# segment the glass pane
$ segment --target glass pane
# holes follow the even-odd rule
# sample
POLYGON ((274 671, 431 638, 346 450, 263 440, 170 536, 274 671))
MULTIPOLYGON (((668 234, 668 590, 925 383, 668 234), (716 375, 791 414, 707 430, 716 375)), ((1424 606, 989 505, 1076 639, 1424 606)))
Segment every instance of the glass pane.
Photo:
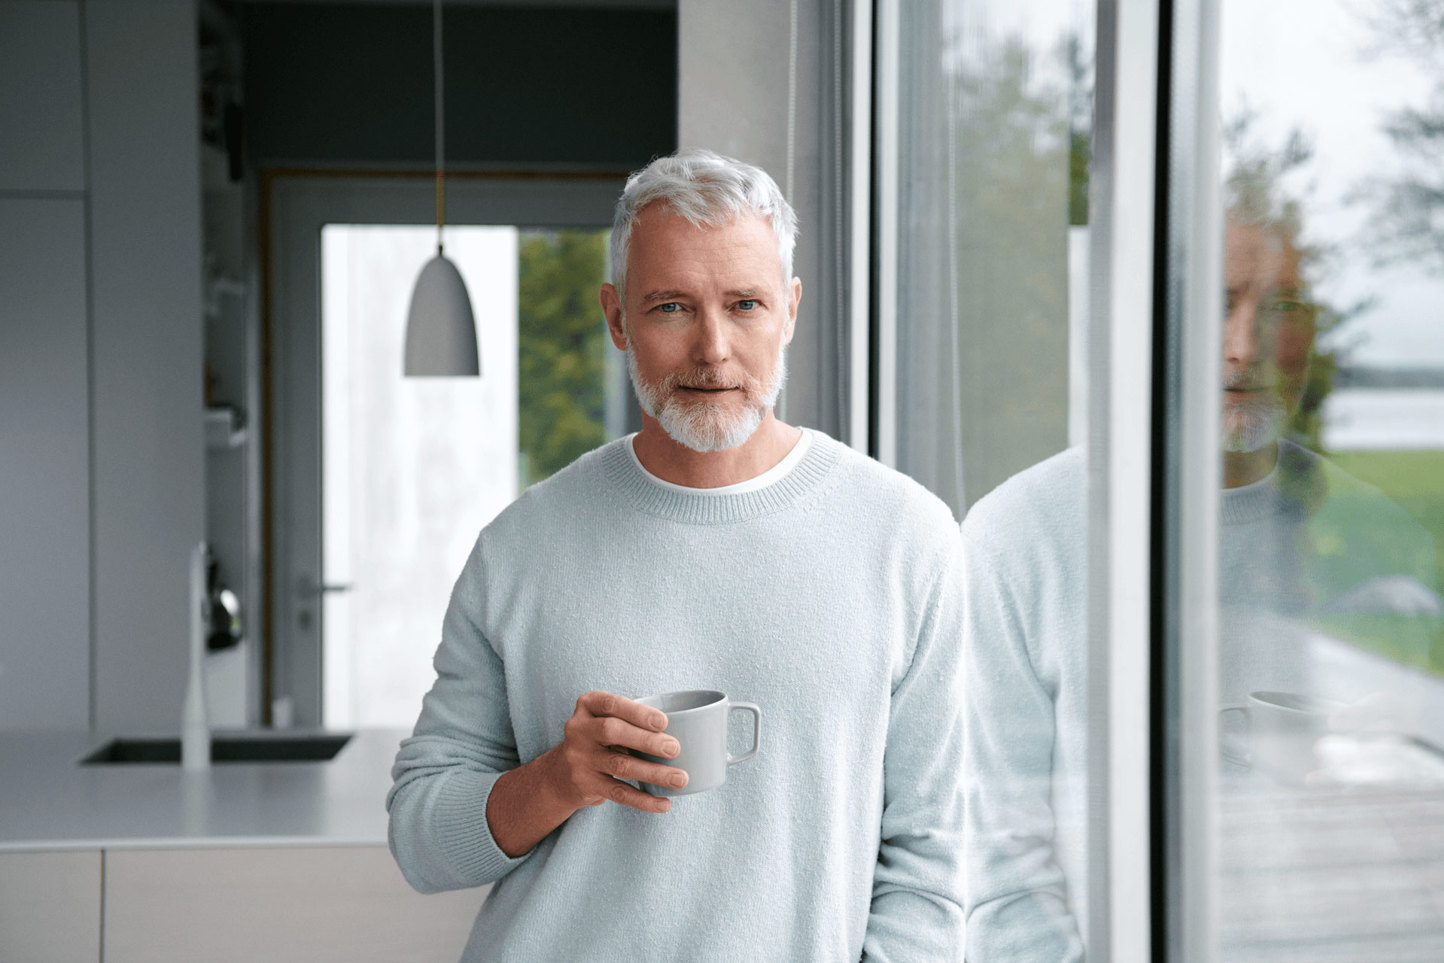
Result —
POLYGON ((1218 958, 1225 960, 1431 960, 1444 958, 1444 614, 1436 566, 1444 536, 1444 222, 1444 58, 1444 2, 1317 0, 1260 4, 1231 0, 1223 5, 1220 55, 1225 218, 1219 620, 1218 958))
POLYGON ((967 959, 1081 961, 1088 929, 1089 865, 1088 549, 1086 367, 1089 139, 1093 82, 1092 5, 1059 0, 1024 3, 938 0, 898 6, 897 465, 949 502, 963 519, 967 581, 967 959))
POLYGON ((1081 330, 1086 320, 1088 149, 1092 86, 1091 6, 1064 0, 1035 0, 1029 3, 936 0, 900 5, 897 305, 898 467, 935 491, 959 514, 1009 476, 1083 439, 1083 398, 1081 330))
POLYGON ((323 611, 323 721, 327 727, 412 725, 421 698, 435 679, 431 661, 452 584, 481 528, 525 488, 607 438, 605 328, 595 296, 604 274, 606 231, 524 231, 514 227, 448 226, 445 247, 467 284, 477 322, 482 378, 402 378, 401 359, 411 289, 422 266, 435 252, 435 228, 391 225, 328 225, 322 232, 323 300, 323 582, 328 586, 323 611))

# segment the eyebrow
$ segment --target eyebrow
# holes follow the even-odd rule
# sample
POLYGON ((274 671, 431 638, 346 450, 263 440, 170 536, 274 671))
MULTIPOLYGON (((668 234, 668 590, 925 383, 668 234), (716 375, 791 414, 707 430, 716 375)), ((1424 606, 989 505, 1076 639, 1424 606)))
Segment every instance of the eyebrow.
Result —
POLYGON ((685 293, 678 291, 660 291, 646 294, 642 299, 644 303, 657 302, 664 302, 682 299, 686 297, 685 293))
MULTIPOLYGON (((642 296, 642 302, 646 304, 688 299, 689 295, 684 291, 667 290, 648 293, 642 296)), ((730 298, 749 300, 755 300, 762 297, 762 292, 758 289, 744 288, 725 291, 725 295, 730 298)))

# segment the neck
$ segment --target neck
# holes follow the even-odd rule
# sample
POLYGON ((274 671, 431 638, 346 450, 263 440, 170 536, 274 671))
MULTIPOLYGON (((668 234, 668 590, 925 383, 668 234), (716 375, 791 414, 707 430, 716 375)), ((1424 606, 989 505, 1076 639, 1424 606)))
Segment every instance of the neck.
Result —
POLYGON ((801 429, 781 423, 770 411, 746 442, 733 448, 712 452, 697 452, 673 440, 655 419, 643 413, 643 427, 634 440, 634 451, 644 467, 655 476, 671 483, 696 488, 716 488, 743 482, 762 474, 783 460, 801 436, 801 429))
POLYGON ((1278 458, 1278 442, 1273 442, 1258 450, 1249 452, 1223 452, 1223 485, 1225 489, 1236 488, 1262 480, 1273 470, 1278 458))

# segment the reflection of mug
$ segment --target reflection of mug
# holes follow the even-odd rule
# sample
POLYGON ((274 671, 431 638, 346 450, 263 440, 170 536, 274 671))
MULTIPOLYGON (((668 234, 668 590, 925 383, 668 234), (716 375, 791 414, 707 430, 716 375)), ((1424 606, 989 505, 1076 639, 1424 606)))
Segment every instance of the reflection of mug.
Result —
POLYGON ((667 715, 668 723, 665 731, 677 739, 680 745, 680 754, 670 759, 637 752, 640 758, 685 770, 689 778, 687 785, 679 790, 640 782, 640 789, 653 795, 674 796, 702 792, 723 785, 728 766, 753 758, 760 746, 760 708, 749 703, 729 702, 724 692, 710 690, 688 690, 637 699, 639 703, 657 708, 667 715), (730 755, 727 746, 727 726, 731 713, 737 711, 750 712, 753 718, 752 748, 739 756, 730 755))
POLYGON ((1248 732, 1244 740, 1220 739, 1221 754, 1229 761, 1264 772, 1284 782, 1302 783, 1307 775, 1319 767, 1315 745, 1330 732, 1330 717, 1343 705, 1334 701, 1306 695, 1274 691, 1251 692, 1245 704, 1220 708, 1220 718, 1231 712, 1242 713, 1248 732))

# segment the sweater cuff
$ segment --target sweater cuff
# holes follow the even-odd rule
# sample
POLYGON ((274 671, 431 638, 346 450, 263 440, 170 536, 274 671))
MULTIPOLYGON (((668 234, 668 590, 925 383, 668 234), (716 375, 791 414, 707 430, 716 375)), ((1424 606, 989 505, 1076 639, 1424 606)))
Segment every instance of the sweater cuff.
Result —
POLYGON ((502 774, 467 770, 458 770, 451 773, 439 788, 435 801, 436 824, 443 852, 447 854, 455 872, 462 878, 487 882, 501 878, 523 862, 531 852, 515 858, 507 855, 497 844, 491 832, 486 815, 490 792, 502 774))

